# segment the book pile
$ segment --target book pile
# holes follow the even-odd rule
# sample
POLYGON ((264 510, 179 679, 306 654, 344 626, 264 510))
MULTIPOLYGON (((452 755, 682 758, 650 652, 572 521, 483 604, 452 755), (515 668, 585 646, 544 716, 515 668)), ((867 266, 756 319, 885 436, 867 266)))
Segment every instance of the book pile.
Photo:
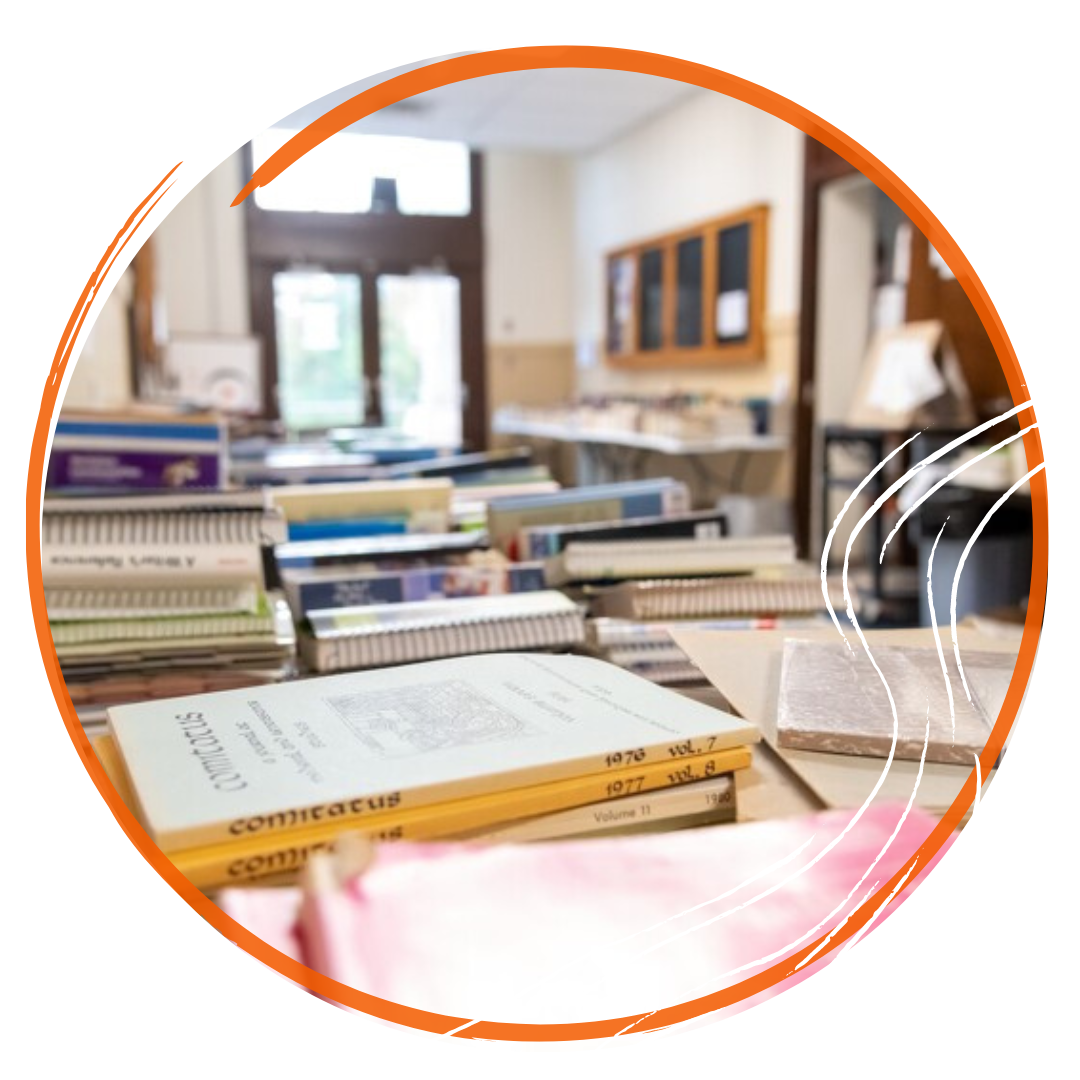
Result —
POLYGON ((275 488, 270 494, 288 516, 290 541, 275 550, 281 579, 299 629, 300 653, 311 671, 325 673, 502 650, 573 648, 584 641, 584 622, 580 609, 563 595, 548 589, 542 562, 512 565, 501 552, 488 550, 486 529, 475 528, 446 532, 450 512, 468 502, 481 516, 477 524, 486 525, 489 505, 528 491, 549 496, 554 485, 545 470, 497 469, 489 461, 486 469, 464 468, 459 482, 442 475, 344 486, 324 485, 308 489, 275 488), (344 525, 366 524, 371 535, 297 541, 314 516, 317 526, 332 509, 340 511, 346 499, 353 509, 343 518, 344 525), (415 510, 412 520, 397 523, 359 517, 362 507, 381 510, 412 504, 415 510))
POLYGON ((188 413, 145 405, 119 412, 62 412, 58 420, 46 476, 46 489, 70 494, 89 491, 159 490, 225 487, 228 465, 227 429, 221 417, 207 412, 188 413))
POLYGON ((690 494, 685 484, 668 478, 661 478, 582 487, 546 494, 527 494, 495 499, 488 504, 487 530, 491 544, 515 558, 530 559, 553 554, 548 543, 539 539, 545 526, 565 526, 587 524, 625 522, 629 519, 652 517, 666 517, 691 511, 690 494))
MULTIPOLYGON (((591 652, 663 685, 704 685, 707 679, 672 637, 675 630, 799 630, 827 624, 828 617, 819 574, 793 561, 785 568, 753 569, 749 560, 742 573, 708 578, 675 578, 634 580, 596 589, 591 597, 588 634, 591 652)), ((846 606, 839 583, 829 580, 830 600, 838 612, 846 606)))
MULTIPOLYGON (((687 485, 664 479, 557 490, 530 490, 498 495, 485 503, 486 531, 472 531, 471 550, 448 562, 449 538, 463 534, 432 535, 431 552, 444 551, 444 560, 424 558, 420 567, 401 564, 407 549, 383 537, 382 557, 375 560, 361 541, 340 541, 337 549, 291 542, 278 550, 280 571, 300 629, 300 651, 311 670, 324 673, 436 659, 470 653, 531 649, 584 649, 585 641, 584 609, 579 598, 556 589, 574 575, 567 555, 603 560, 615 537, 624 542, 639 567, 676 569, 687 562, 716 572, 745 564, 745 553, 733 565, 731 552, 713 541, 725 531, 724 516, 715 511, 690 512, 687 485), (634 556, 650 539, 659 549, 634 556)), ((758 547, 757 560, 769 562, 787 555, 758 547)), ((416 537, 408 537, 412 551, 421 552, 416 537)))
POLYGON ((183 494, 45 499, 42 523, 42 575, 51 634, 67 688, 82 722, 92 730, 104 723, 104 707, 120 702, 172 696, 275 679, 287 674, 295 651, 295 633, 285 601, 265 588, 264 553, 285 534, 281 514, 267 506, 261 493, 192 492, 183 494))
POLYGON ((197 887, 208 890, 247 881, 277 880, 299 870, 313 853, 333 848, 345 833, 386 841, 498 836, 533 840, 653 824, 665 818, 682 825, 730 819, 734 812, 732 774, 748 765, 757 729, 738 718, 672 693, 591 657, 514 654, 471 656, 401 668, 309 679, 253 689, 109 708, 109 734, 95 743, 100 757, 136 815, 162 850, 197 887))
MULTIPOLYGON (((430 478, 274 490, 271 495, 289 517, 291 541, 275 550, 280 576, 300 633, 301 654, 309 670, 322 673, 378 667, 476 653, 516 650, 587 650, 660 684, 677 686, 702 684, 705 680, 671 639, 667 624, 692 621, 730 627, 803 625, 825 609, 818 576, 796 563, 790 537, 730 538, 720 510, 692 511, 686 485, 667 478, 557 490, 505 491, 505 484, 484 505, 486 530, 421 533, 410 531, 318 540, 295 540, 311 517, 350 505, 344 521, 372 523, 358 515, 365 504, 374 513, 418 499, 414 513, 437 513, 446 508, 446 479, 430 478)), ((465 475, 489 478, 493 470, 475 470, 465 475)))

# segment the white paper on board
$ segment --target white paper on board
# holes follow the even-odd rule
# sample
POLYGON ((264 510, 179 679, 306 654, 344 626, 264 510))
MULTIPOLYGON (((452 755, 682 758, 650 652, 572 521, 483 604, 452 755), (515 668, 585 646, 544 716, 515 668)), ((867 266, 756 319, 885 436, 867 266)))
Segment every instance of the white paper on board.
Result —
POLYGON ((721 293, 717 299, 716 323, 718 336, 722 339, 743 337, 749 332, 749 293, 745 290, 734 290, 721 293))
POLYGON ((871 407, 889 413, 908 413, 942 395, 947 389, 946 383, 936 364, 931 350, 924 341, 908 338, 889 342, 884 348, 878 362, 867 400, 871 407))

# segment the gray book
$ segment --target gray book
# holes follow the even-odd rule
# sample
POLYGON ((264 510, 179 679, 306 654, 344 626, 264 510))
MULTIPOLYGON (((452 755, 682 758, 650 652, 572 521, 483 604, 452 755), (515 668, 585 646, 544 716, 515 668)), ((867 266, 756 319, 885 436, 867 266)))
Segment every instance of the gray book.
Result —
POLYGON ((926 743, 926 761, 971 765, 982 751, 992 729, 1014 665, 1012 656, 986 652, 961 655, 971 695, 970 701, 957 669, 947 635, 943 641, 943 658, 935 648, 874 646, 873 656, 881 675, 854 637, 851 650, 844 644, 791 640, 785 641, 778 708, 778 745, 786 748, 886 758, 893 743, 894 721, 890 692, 896 713, 896 758, 919 761, 926 743))

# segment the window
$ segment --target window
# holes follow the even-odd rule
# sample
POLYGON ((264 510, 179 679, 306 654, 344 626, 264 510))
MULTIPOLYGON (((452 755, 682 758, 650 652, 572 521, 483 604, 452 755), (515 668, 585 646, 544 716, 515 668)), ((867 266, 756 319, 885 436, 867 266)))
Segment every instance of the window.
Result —
MULTIPOLYGON (((371 213, 376 180, 395 180, 397 212, 410 215, 467 216, 470 212, 470 156, 468 147, 461 143, 355 133, 347 131, 339 132, 304 155, 272 183, 255 191, 255 203, 262 210, 348 214, 371 213)), ((297 133, 291 129, 273 128, 252 140, 252 157, 256 169, 297 133)))
MULTIPOLYGON (((262 339, 264 355, 264 411, 297 434, 355 426, 384 427, 448 448, 484 449, 487 439, 486 392, 482 325, 483 253, 480 157, 460 144, 342 132, 307 154, 245 203, 253 329, 262 339)), ((276 129, 253 141, 247 156, 252 170, 292 134, 276 129)))

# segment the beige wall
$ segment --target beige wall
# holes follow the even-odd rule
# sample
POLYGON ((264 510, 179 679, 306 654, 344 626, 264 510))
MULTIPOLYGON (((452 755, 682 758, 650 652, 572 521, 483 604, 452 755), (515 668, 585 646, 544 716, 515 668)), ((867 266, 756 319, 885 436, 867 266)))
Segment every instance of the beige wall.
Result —
POLYGON ((122 276, 102 307, 87 335, 80 355, 74 364, 63 402, 64 407, 71 409, 112 409, 125 407, 131 400, 128 308, 133 282, 133 273, 129 268, 122 276))
POLYGON ((246 335, 250 328, 244 208, 229 205, 244 182, 241 153, 231 155, 190 191, 158 227, 154 236, 158 283, 165 306, 168 335, 246 335))
MULTIPOLYGON (((229 205, 242 184, 240 153, 235 153, 195 186, 162 222, 153 235, 157 281, 167 335, 243 335, 249 333, 249 309, 243 210, 229 205)), ((131 401, 128 314, 133 272, 129 269, 106 301, 75 365, 64 403, 67 408, 119 408, 131 401)))
MULTIPOLYGON (((574 204, 573 165, 570 157, 532 152, 490 151, 484 155, 485 231, 485 330, 487 358, 489 415, 506 404, 541 405, 566 401, 575 394, 573 334, 574 298, 572 277, 574 204)), ((573 482, 574 462, 569 448, 541 443, 534 447, 539 458, 546 460, 554 475, 564 482, 573 482)), ((495 435, 493 445, 514 445, 522 440, 495 435)))
MULTIPOLYGON (((749 105, 703 90, 610 144, 577 160, 575 168, 575 336, 579 392, 626 392, 661 393, 676 390, 710 391, 736 398, 793 393, 796 364, 801 210, 802 136, 797 130, 749 105), (770 207, 767 261, 766 352, 763 362, 703 368, 627 371, 606 366, 602 353, 605 306, 604 271, 606 253, 621 246, 760 203, 770 207)), ((790 462, 781 454, 756 459, 747 483, 750 490, 786 493, 790 482, 790 462)))

